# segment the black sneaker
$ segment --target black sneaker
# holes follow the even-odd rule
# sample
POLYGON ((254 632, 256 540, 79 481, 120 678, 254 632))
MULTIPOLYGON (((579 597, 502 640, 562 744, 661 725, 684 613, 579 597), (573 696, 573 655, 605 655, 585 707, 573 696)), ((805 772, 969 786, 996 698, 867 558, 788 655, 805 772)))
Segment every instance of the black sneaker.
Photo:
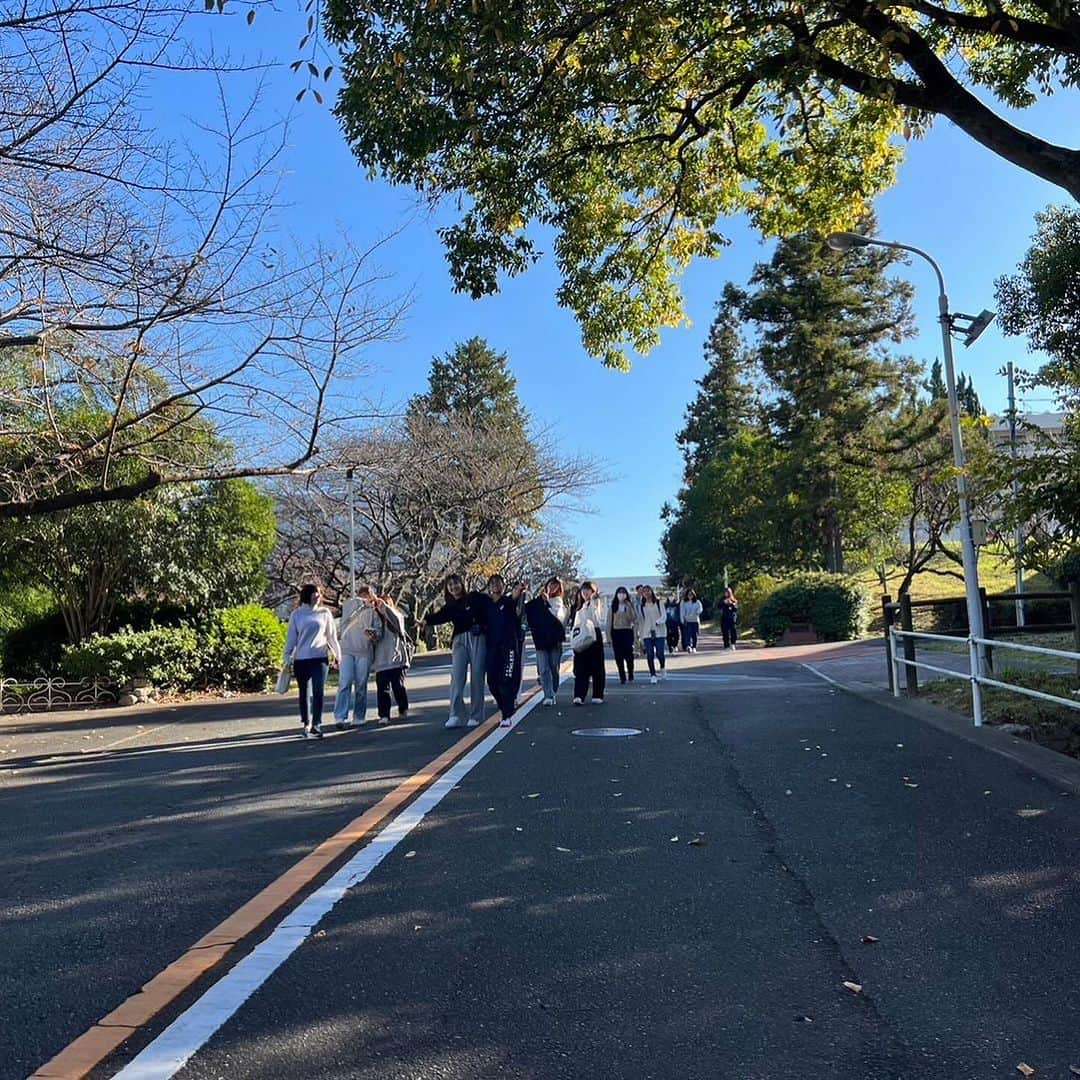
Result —
POLYGON ((317 725, 313 725, 310 733, 310 737, 317 739, 323 738, 323 732, 321 726, 317 725))

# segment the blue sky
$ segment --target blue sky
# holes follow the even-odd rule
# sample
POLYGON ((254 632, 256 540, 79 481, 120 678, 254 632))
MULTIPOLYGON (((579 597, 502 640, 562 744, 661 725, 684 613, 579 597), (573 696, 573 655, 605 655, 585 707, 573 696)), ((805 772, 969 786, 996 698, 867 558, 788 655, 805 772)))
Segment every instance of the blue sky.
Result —
MULTIPOLYGON (((702 345, 716 298, 727 280, 744 281, 755 262, 768 257, 771 248, 737 219, 725 229, 732 243, 719 260, 694 264, 682 280, 691 327, 664 333, 662 344, 647 357, 637 357, 629 374, 606 370, 583 352, 574 319, 555 304, 556 276, 550 259, 506 285, 499 295, 477 301, 453 294, 434 220, 416 210, 410 193, 367 180, 354 161, 328 108, 292 101, 303 83, 282 64, 269 78, 265 100, 267 115, 293 113, 283 197, 289 206, 281 227, 304 239, 332 239, 343 231, 362 243, 408 222, 380 258, 399 286, 416 290, 402 342, 378 348, 371 357, 378 367, 373 389, 391 402, 422 389, 431 357, 476 334, 508 354, 522 401, 539 424, 553 426, 564 449, 590 455, 605 463, 611 481, 591 496, 589 514, 562 515, 558 523, 583 549, 586 569, 593 575, 631 577, 654 573, 659 555, 660 507, 678 491, 682 461, 674 439, 703 368, 702 345)), ((911 144, 897 186, 878 201, 879 236, 926 248, 943 266, 954 310, 974 313, 993 304, 993 279, 1014 269, 1029 243, 1035 212, 1052 202, 1067 202, 1065 193, 1003 161, 945 122, 939 122, 925 140, 911 144)), ((251 28, 238 19, 205 18, 216 43, 287 63, 300 28, 297 14, 262 11, 251 28)), ((993 326, 970 351, 958 347, 958 366, 971 374, 986 409, 1004 408, 1004 379, 997 374, 1008 359, 1026 363, 1023 341, 1004 338, 993 326)), ((907 350, 927 362, 941 352, 932 270, 919 260, 906 270, 915 287, 919 334, 907 350)), ((1061 141, 1080 142, 1080 108, 1076 93, 1050 99, 1025 117, 1028 127, 1061 141)), ((179 114, 190 100, 191 85, 171 79, 154 90, 149 106, 179 114)), ((229 92, 241 99, 242 79, 229 92)), ((1031 401, 1033 411, 1050 403, 1031 401)))

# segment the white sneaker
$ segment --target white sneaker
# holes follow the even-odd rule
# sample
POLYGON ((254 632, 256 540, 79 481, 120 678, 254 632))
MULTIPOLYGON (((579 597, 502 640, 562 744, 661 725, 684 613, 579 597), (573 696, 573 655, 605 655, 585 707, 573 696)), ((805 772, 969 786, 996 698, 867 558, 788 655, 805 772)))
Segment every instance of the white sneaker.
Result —
POLYGON ((658 680, 657 676, 654 675, 650 677, 650 684, 657 684, 659 680, 658 680))
POLYGON ((465 726, 465 722, 456 716, 451 716, 443 726, 447 729, 457 729, 465 726))
POLYGON ((666 678, 666 669, 661 668, 659 676, 659 681, 664 681, 666 678))
POLYGON ((543 699, 543 705, 549 707, 554 706, 557 700, 553 697, 547 697, 543 699))
POLYGON ((474 718, 470 718, 465 725, 466 727, 470 728, 474 728, 480 726, 481 722, 480 720, 474 718))
POLYGON ((592 698, 592 704, 597 704, 601 705, 605 703, 603 698, 592 698))
POLYGON ((583 701, 580 697, 575 697, 571 703, 575 706, 579 706, 583 705, 583 701))

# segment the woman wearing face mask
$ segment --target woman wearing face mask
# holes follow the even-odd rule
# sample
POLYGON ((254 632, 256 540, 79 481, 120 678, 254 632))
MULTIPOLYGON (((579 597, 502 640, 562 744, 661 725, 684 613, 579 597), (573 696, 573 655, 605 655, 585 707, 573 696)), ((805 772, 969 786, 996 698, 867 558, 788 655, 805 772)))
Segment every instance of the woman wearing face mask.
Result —
POLYGON ((484 603, 486 619, 486 660, 488 685, 501 714, 501 726, 509 726, 516 707, 516 700, 521 681, 523 639, 521 623, 523 611, 523 596, 526 586, 524 582, 517 583, 510 594, 506 593, 505 582, 501 575, 492 575, 488 581, 488 589, 484 603))
POLYGON ((643 645, 650 672, 650 682, 654 684, 665 677, 665 650, 667 630, 666 612, 664 607, 657 598, 653 589, 649 585, 643 588, 637 631, 643 645), (659 677, 657 673, 657 660, 659 664, 659 677))
POLYGON ((429 625, 438 625, 450 622, 453 628, 451 659, 450 715, 444 726, 450 729, 466 726, 475 727, 483 721, 486 668, 486 605, 480 593, 467 591, 460 575, 454 574, 447 578, 444 589, 445 603, 440 610, 428 616, 425 622, 429 625), (464 691, 467 679, 470 687, 470 697, 467 710, 464 699, 464 691))
POLYGON ((304 738, 323 738, 321 723, 326 675, 329 664, 341 660, 336 623, 329 609, 321 605, 321 593, 319 587, 309 583, 302 588, 298 607, 292 612, 288 624, 285 648, 286 663, 291 660, 298 687, 300 720, 304 728, 304 738))
POLYGON ((364 585, 357 590, 357 596, 344 600, 339 634, 341 655, 338 690, 335 703, 334 713, 337 729, 344 730, 365 722, 369 675, 373 657, 374 643, 382 634, 382 624, 376 612, 368 586, 364 585))
POLYGON ((588 694, 591 682, 593 704, 603 704, 606 679, 602 628, 605 622, 605 604, 593 581, 587 581, 581 584, 574 609, 572 639, 592 638, 591 642, 581 649, 575 648, 573 664, 574 676, 574 692, 573 705, 578 706, 583 705, 588 694))
POLYGON ((566 613, 561 579, 553 576, 545 585, 541 593, 525 606, 525 614, 534 642, 538 675, 541 682, 544 706, 555 706, 560 682, 560 667, 566 634, 565 623, 566 613))
POLYGON ((634 660, 635 630, 638 620, 636 603, 632 600, 627 587, 618 587, 612 601, 607 624, 615 660, 621 685, 634 680, 634 660))

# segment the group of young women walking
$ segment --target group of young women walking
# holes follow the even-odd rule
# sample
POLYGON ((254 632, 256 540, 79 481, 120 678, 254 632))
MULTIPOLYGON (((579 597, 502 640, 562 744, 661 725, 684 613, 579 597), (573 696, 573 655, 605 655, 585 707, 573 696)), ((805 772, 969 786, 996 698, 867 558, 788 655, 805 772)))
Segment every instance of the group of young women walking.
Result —
POLYGON ((344 730, 365 721, 369 675, 375 673, 378 723, 390 724, 392 701, 396 702, 399 720, 408 717, 409 701, 404 677, 411 658, 411 644, 405 630, 405 617, 387 592, 363 586, 343 604, 340 629, 329 608, 320 605, 321 593, 317 585, 309 584, 301 589, 299 605, 290 616, 286 635, 285 662, 278 688, 283 693, 287 688, 290 669, 297 681, 300 717, 306 738, 321 738, 325 683, 330 664, 339 666, 339 686, 333 709, 337 728, 344 730))
MULTIPOLYGON (((666 650, 696 652, 702 606, 692 589, 663 604, 651 586, 619 587, 609 605, 592 581, 582 582, 571 605, 567 604, 561 579, 552 576, 531 600, 526 601, 527 584, 519 581, 508 590, 502 575, 491 575, 484 590, 468 590, 461 575, 453 574, 445 582, 443 605, 425 619, 428 626, 452 625, 449 728, 476 727, 484 720, 485 683, 506 725, 516 709, 522 678, 524 623, 532 634, 544 706, 556 705, 564 647, 568 639, 573 653, 573 705, 603 704, 606 683, 605 634, 610 638, 620 683, 634 682, 636 652, 644 653, 651 684, 665 678, 666 650)), ((412 652, 403 614, 385 591, 365 586, 344 603, 339 627, 329 609, 321 606, 318 586, 306 585, 288 623, 285 664, 278 690, 286 690, 290 668, 298 683, 300 715, 306 738, 320 738, 325 680, 331 662, 340 666, 339 687, 333 711, 339 730, 365 722, 368 678, 373 670, 376 677, 378 722, 390 723, 392 697, 397 702, 399 719, 408 716, 409 704, 404 678, 412 652)), ((725 647, 734 647, 738 602, 728 588, 720 608, 725 647)))

